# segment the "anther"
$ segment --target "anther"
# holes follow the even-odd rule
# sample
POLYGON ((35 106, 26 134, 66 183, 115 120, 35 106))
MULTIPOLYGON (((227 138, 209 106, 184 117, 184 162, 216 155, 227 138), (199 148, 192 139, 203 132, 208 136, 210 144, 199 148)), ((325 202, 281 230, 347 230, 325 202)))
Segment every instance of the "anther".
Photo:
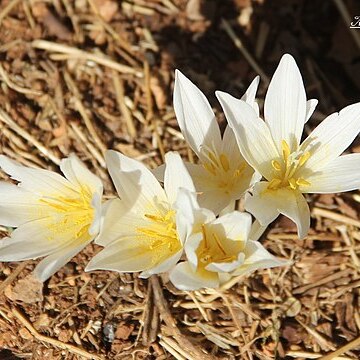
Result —
POLYGON ((229 161, 226 155, 222 153, 221 155, 220 153, 220 161, 223 168, 226 173, 228 171, 230 166, 229 165, 229 161))
POLYGON ((283 155, 285 162, 286 162, 291 152, 290 148, 286 141, 284 140, 283 139, 281 143, 283 155))
POLYGON ((271 163, 273 168, 277 171, 281 171, 281 164, 276 160, 272 160, 272 161, 271 163))

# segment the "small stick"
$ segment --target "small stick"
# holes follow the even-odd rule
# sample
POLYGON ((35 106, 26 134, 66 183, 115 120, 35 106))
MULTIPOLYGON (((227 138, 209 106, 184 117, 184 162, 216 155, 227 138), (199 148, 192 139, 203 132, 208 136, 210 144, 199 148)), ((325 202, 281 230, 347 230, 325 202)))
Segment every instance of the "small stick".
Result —
POLYGON ((334 212, 320 208, 314 207, 312 211, 312 215, 318 216, 330 219, 336 221, 355 226, 355 227, 360 228, 360 221, 356 220, 340 214, 338 214, 334 212))
POLYGON ((67 54, 70 58, 87 60, 88 61, 93 61, 99 64, 113 69, 121 73, 132 74, 138 77, 143 77, 142 72, 131 67, 116 62, 108 57, 104 55, 98 55, 94 54, 81 50, 77 48, 48 41, 42 40, 34 40, 31 45, 35 48, 63 54, 67 54))
POLYGON ((20 1, 21 0, 13 0, 8 3, 8 4, 2 11, 0 14, 0 27, 2 22, 2 21, 8 14, 20 1))
POLYGON ((228 21, 224 19, 223 18, 221 23, 223 28, 234 43, 234 45, 238 48, 250 65, 255 71, 255 72, 259 74, 266 84, 270 83, 269 82, 269 78, 261 68, 253 57, 245 47, 240 39, 235 33, 228 21))
POLYGON ((47 158, 57 165, 61 164, 60 163, 60 159, 39 142, 31 135, 25 130, 15 123, 10 117, 4 110, 0 109, 0 121, 1 121, 10 127, 16 133, 27 141, 34 146, 47 158))
POLYGON ((54 346, 68 351, 72 353, 83 357, 87 359, 100 360, 104 360, 104 358, 90 353, 83 349, 70 344, 67 344, 60 341, 44 335, 40 334, 25 317, 22 313, 14 307, 12 310, 12 314, 16 317, 21 324, 26 327, 29 331, 37 340, 54 346))
POLYGON ((182 334, 178 328, 174 319, 172 316, 165 298, 161 288, 159 280, 157 276, 153 275, 150 279, 152 285, 154 296, 155 301, 160 313, 162 318, 167 326, 172 332, 174 337, 181 347, 182 348, 187 350, 190 356, 196 359, 207 360, 215 360, 215 357, 211 355, 208 355, 203 352, 190 341, 182 334))
POLYGON ((6 287, 12 283, 15 279, 24 269, 29 263, 28 261, 26 262, 27 261, 20 263, 16 268, 4 281, 0 283, 0 294, 4 291, 6 287))

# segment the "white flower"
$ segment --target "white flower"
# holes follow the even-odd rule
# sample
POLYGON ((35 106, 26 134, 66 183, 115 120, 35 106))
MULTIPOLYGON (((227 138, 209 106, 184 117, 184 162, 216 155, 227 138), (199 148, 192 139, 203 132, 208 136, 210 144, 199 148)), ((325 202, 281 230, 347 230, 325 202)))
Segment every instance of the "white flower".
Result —
POLYGON ((141 277, 147 277, 153 274, 167 271, 176 264, 183 252, 183 244, 187 230, 177 227, 176 201, 179 188, 185 188, 192 192, 192 196, 196 197, 194 185, 179 155, 172 152, 166 154, 165 159, 166 166, 165 171, 164 190, 153 174, 141 163, 114 151, 107 151, 106 160, 110 174, 114 183, 120 199, 113 200, 106 211, 103 228, 96 242, 105 248, 93 258, 87 266, 86 271, 101 269, 123 272, 135 272, 142 271, 141 277))
POLYGON ((185 250, 188 261, 178 263, 170 273, 170 279, 175 286, 182 290, 195 290, 201 288, 216 288, 233 276, 244 275, 258 269, 274 267, 288 264, 288 262, 278 259, 272 255, 257 241, 253 241, 248 238, 251 228, 251 214, 234 211, 216 218, 212 212, 199 206, 186 190, 181 189, 178 202, 179 210, 178 222, 187 228, 187 238, 185 244, 185 250))
POLYGON ((253 195, 246 198, 245 208, 255 216, 262 225, 267 225, 281 213, 288 217, 297 224, 299 238, 306 237, 310 224, 309 206, 301 193, 329 193, 353 190, 360 188, 360 154, 352 154, 338 157, 351 143, 360 131, 360 103, 348 106, 339 112, 329 116, 300 144, 304 123, 308 120, 315 108, 317 100, 307 100, 301 75, 295 61, 290 55, 286 54, 282 58, 269 86, 264 105, 265 122, 259 118, 253 108, 244 102, 222 92, 217 92, 217 97, 221 103, 228 121, 234 132, 243 156, 265 179, 254 186, 253 195))
POLYGON ((45 281, 85 247, 98 234, 101 220, 101 200, 103 187, 100 179, 91 173, 75 155, 61 161, 60 168, 65 177, 50 171, 25 167, 1 154, 0 159, 0 167, 15 180, 19 181, 18 185, 0 182, 0 224, 11 227, 18 227, 11 234, 11 236, 0 240, 0 261, 18 261, 47 256, 35 267, 35 276, 41 281, 45 281))
MULTIPOLYGON (((179 125, 185 139, 199 158, 200 164, 186 164, 193 179, 196 189, 200 193, 199 202, 203 207, 211 209, 217 214, 233 201, 239 199, 247 191, 253 180, 254 171, 243 158, 239 150, 234 134, 230 127, 226 127, 222 138, 217 121, 211 107, 203 93, 177 69, 175 78, 174 97, 174 108, 179 125)), ((257 76, 252 83, 243 98, 248 103, 256 109, 258 109, 255 96, 259 80, 257 76)))

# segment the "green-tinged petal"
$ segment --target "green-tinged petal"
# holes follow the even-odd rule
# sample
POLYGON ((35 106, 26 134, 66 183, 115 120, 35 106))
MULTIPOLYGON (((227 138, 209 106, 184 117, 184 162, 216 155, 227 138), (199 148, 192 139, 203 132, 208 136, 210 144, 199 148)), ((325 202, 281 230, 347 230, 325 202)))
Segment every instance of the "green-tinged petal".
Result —
POLYGON ((306 95, 302 77, 294 59, 291 55, 285 54, 281 59, 279 64, 270 82, 265 99, 264 106, 264 110, 265 120, 269 127, 276 145, 281 154, 281 144, 284 139, 294 152, 300 142, 306 117, 306 95))
POLYGON ((226 93, 220 92, 216 92, 216 95, 220 102, 230 126, 234 132, 241 152, 243 156, 252 167, 267 178, 271 178, 273 169, 272 170, 271 161, 279 156, 277 149, 274 144, 270 131, 265 122, 258 118, 256 113, 251 106, 241 100, 239 100, 226 93))
POLYGON ((169 277, 174 286, 181 290, 197 290, 203 288, 217 288, 219 285, 219 279, 217 274, 213 272, 205 271, 194 271, 188 262, 183 262, 176 265, 174 269, 170 272, 169 277))
POLYGON ((177 198, 178 192, 180 188, 186 189, 192 192, 196 191, 191 177, 186 167, 179 154, 175 152, 168 152, 165 156, 165 161, 166 165, 164 177, 164 186, 168 201, 170 205, 174 204, 177 198))
POLYGON ((302 191, 309 193, 333 193, 342 192, 360 189, 360 154, 358 153, 341 156, 331 161, 323 168, 319 171, 313 174, 306 179, 309 183, 309 185, 303 187, 302 191))
POLYGON ((307 203, 302 194, 298 191, 287 188, 281 188, 277 190, 268 190, 268 182, 259 182, 254 187, 252 196, 248 195, 245 200, 245 209, 254 215, 261 225, 265 226, 275 220, 280 213, 286 216, 296 223, 299 237, 303 238, 307 235, 310 225, 310 211, 307 203))
POLYGON ((305 171, 308 169, 314 172, 320 171, 323 168, 331 161, 337 158, 351 144, 358 134, 360 130, 360 103, 347 106, 338 113, 334 113, 321 122, 308 137, 301 146, 304 152, 309 152, 311 156, 306 163, 305 171))
POLYGON ((186 140, 198 156, 201 157, 201 149, 204 144, 210 147, 213 146, 218 149, 221 142, 221 136, 219 127, 211 107, 203 93, 186 77, 178 70, 176 70, 175 75, 174 95, 173 96, 174 108, 179 126, 186 140))
POLYGON ((127 203, 127 205, 130 209, 136 202, 136 207, 143 210, 143 212, 152 208, 157 208, 157 205, 162 202, 168 202, 164 191, 155 177, 142 163, 110 149, 106 154, 106 160, 109 172, 113 181, 120 198, 127 203))

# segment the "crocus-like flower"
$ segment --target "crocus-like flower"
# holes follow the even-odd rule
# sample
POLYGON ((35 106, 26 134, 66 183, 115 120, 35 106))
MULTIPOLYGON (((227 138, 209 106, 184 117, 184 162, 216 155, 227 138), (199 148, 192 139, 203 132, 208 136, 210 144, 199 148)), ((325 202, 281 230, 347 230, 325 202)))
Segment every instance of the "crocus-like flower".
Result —
POLYGON ((187 238, 185 244, 185 249, 187 260, 176 265, 170 273, 170 279, 175 286, 182 290, 195 290, 201 288, 216 288, 233 276, 247 274, 258 269, 274 267, 288 264, 288 262, 278 259, 272 255, 257 241, 253 241, 248 238, 251 228, 251 214, 235 211, 231 212, 216 218, 214 213, 199 206, 186 190, 181 189, 178 203, 179 209, 178 223, 187 228, 187 238))
POLYGON ((192 192, 192 196, 196 197, 195 189, 190 176, 178 153, 168 152, 165 157, 166 168, 165 169, 164 190, 153 174, 141 163, 114 151, 108 151, 106 155, 106 162, 120 199, 115 199, 110 203, 105 215, 103 228, 96 242, 105 248, 93 258, 87 266, 86 271, 101 269, 123 272, 135 272, 142 271, 140 277, 147 277, 153 274, 165 272, 175 265, 182 255, 186 229, 177 226, 177 216, 176 207, 178 188, 185 188, 192 192))
POLYGON ((100 179, 91 173, 75 155, 71 155, 70 157, 62 160, 60 166, 65 178, 58 174, 47 170, 36 169, 23 166, 5 156, 0 156, 0 167, 15 180, 20 183, 17 185, 4 182, 0 182, 0 224, 10 227, 17 227, 10 236, 0 240, 0 261, 18 261, 45 257, 36 267, 34 272, 36 277, 41 281, 45 281, 79 252, 98 234, 101 220, 101 199, 103 187, 100 179))
MULTIPOLYGON (((186 164, 193 179, 196 189, 200 193, 199 202, 203 207, 211 209, 217 214, 230 203, 240 198, 250 186, 254 177, 254 170, 249 166, 240 153, 234 134, 230 127, 226 127, 222 138, 217 121, 211 107, 203 93, 177 69, 175 77, 174 98, 174 108, 179 125, 185 139, 199 158, 200 164, 186 164)), ((258 107, 255 101, 255 95, 259 80, 258 76, 252 83, 242 99, 255 108, 255 112, 258 107)))
POLYGON ((308 120, 317 104, 317 100, 307 100, 301 75, 293 57, 287 54, 282 57, 269 86, 264 105, 265 122, 259 118, 253 108, 243 101, 222 92, 217 92, 217 97, 221 103, 228 121, 234 132, 243 156, 265 179, 254 186, 253 195, 246 198, 245 208, 255 216, 263 226, 273 221, 281 213, 288 217, 297 224, 299 238, 306 237, 310 224, 309 207, 302 193, 330 193, 354 190, 360 188, 360 154, 339 155, 348 147, 360 131, 360 103, 349 105, 339 112, 329 116, 300 144, 304 123, 308 120))

